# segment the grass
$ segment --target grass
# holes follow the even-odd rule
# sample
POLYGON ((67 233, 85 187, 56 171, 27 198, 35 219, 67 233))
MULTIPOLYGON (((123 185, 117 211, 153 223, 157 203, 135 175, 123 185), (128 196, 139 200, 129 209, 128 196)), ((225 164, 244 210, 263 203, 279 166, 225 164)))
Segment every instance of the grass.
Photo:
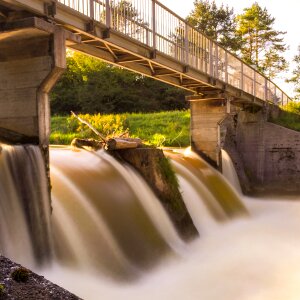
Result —
POLYGON ((300 131, 300 102, 291 102, 287 105, 282 107, 281 106, 282 110, 277 118, 270 120, 273 122, 284 127, 298 131, 300 131))
MULTIPOLYGON (((190 112, 188 111, 174 111, 154 113, 113 114, 109 115, 102 115, 98 114, 94 115, 79 115, 84 119, 92 124, 100 132, 104 135, 109 137, 113 136, 117 136, 125 132, 131 137, 138 137, 142 139, 144 143, 158 147, 164 146, 177 147, 187 147, 190 143, 189 135, 190 121, 190 112)), ((66 145, 71 143, 72 139, 76 137, 81 138, 97 138, 97 136, 85 125, 72 116, 54 116, 51 120, 51 124, 52 132, 50 138, 50 144, 61 144, 66 145)))

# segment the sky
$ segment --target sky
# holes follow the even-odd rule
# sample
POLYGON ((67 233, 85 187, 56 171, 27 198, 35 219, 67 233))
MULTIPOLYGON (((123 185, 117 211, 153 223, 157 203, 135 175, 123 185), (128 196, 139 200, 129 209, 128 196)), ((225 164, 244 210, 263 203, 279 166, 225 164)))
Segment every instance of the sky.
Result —
MULTIPOLYGON (((289 48, 285 55, 286 59, 291 62, 290 71, 293 69, 292 59, 297 53, 297 49, 300 44, 300 0, 285 0, 283 1, 275 0, 215 0, 215 1, 219 7, 222 3, 229 6, 229 8, 233 7, 236 14, 242 13, 243 9, 251 6, 254 2, 258 2, 260 6, 267 9, 271 16, 275 18, 275 25, 273 29, 287 32, 285 36, 285 41, 289 48)), ((184 18, 190 13, 194 6, 194 0, 158 0, 160 2, 179 15, 184 18)), ((279 78, 273 81, 289 95, 293 97, 293 85, 285 83, 284 80, 290 74, 282 74, 279 78)))

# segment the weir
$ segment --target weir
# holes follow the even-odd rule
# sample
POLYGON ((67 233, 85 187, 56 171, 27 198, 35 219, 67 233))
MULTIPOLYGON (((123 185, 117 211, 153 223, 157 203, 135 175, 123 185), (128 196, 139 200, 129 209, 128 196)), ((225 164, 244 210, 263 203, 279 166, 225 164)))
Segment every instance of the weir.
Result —
MULTIPOLYGON (((46 175, 39 146, 3 146, 0 156, 0 192, 4 197, 0 202, 0 251, 5 255, 32 268, 36 268, 44 263, 58 263, 91 272, 102 273, 117 280, 132 280, 138 278, 143 270, 152 269, 164 257, 182 255, 186 250, 188 243, 182 239, 174 226, 174 222, 142 177, 127 165, 123 165, 114 158, 103 151, 95 153, 82 150, 75 151, 65 148, 54 148, 50 150, 52 189, 52 215, 50 219, 50 208, 47 190, 46 175)), ((185 203, 200 235, 206 232, 206 224, 221 224, 233 217, 246 215, 246 210, 239 197, 226 181, 211 167, 205 162, 191 153, 187 154, 168 152, 178 173, 181 190, 183 194, 185 203)))
MULTIPOLYGON (((48 94, 65 68, 65 53, 66 47, 97 57, 108 62, 173 85, 192 92, 197 95, 189 97, 191 104, 191 142, 193 149, 201 154, 213 165, 220 166, 220 150, 224 142, 225 125, 224 120, 244 108, 259 107, 267 109, 270 103, 274 105, 285 105, 291 100, 277 85, 197 30, 156 0, 137 0, 130 2, 135 14, 122 8, 122 0, 96 0, 71 1, 59 0, 55 1, 41 0, 0 0, 1 17, 0 22, 0 136, 2 140, 10 142, 31 142, 41 145, 44 151, 47 164, 50 114, 48 94)), ((248 168, 243 172, 255 177, 254 182, 271 185, 280 182, 282 176, 273 175, 274 180, 264 181, 273 172, 280 172, 269 168, 264 163, 264 138, 260 130, 249 131, 243 136, 248 136, 255 134, 259 143, 249 149, 258 156, 256 169, 248 168)), ((235 152, 242 152, 247 148, 248 142, 242 143, 241 139, 237 139, 238 146, 235 152)), ((244 166, 240 164, 239 169, 250 163, 246 155, 239 153, 244 166)), ((299 182, 299 170, 295 169, 292 182, 299 182)), ((290 140, 280 148, 290 149, 290 140)), ((299 160, 299 150, 294 152, 295 161, 299 160)), ((244 183, 247 176, 239 175, 244 183)), ((287 165, 281 164, 281 168, 288 169, 287 165)))

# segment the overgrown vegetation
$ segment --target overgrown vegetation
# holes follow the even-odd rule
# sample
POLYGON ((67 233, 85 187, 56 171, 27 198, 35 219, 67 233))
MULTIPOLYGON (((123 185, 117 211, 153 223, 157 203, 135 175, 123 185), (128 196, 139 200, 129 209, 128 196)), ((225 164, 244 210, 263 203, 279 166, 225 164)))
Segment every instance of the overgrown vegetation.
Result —
POLYGON ((0 297, 5 294, 5 285, 1 283, 0 284, 0 297))
POLYGON ((300 102, 291 102, 287 105, 282 107, 282 111, 279 115, 278 118, 270 120, 272 122, 285 127, 288 128, 295 130, 300 131, 300 102))
MULTIPOLYGON (((184 111, 174 111, 154 113, 136 113, 114 114, 79 115, 84 119, 90 123, 100 132, 106 136, 117 136, 123 133, 128 133, 132 137, 138 137, 142 139, 144 143, 158 147, 165 146, 184 147, 189 145, 190 110, 184 111)), ((98 138, 88 127, 80 123, 77 119, 72 116, 53 116, 51 125, 52 131, 50 138, 50 144, 70 144, 73 138, 98 138)))
POLYGON ((21 282, 26 282, 29 278, 30 271, 27 269, 23 267, 21 267, 17 269, 12 272, 11 276, 14 281, 15 279, 15 281, 20 283, 21 282))

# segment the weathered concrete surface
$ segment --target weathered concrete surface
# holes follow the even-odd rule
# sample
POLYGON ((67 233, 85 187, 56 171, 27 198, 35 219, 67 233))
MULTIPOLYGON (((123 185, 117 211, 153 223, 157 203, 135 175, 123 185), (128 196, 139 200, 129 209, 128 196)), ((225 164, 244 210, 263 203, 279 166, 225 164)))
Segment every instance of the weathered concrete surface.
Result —
POLYGON ((227 113, 226 100, 222 99, 194 99, 194 98, 190 100, 191 118, 191 145, 193 150, 197 152, 205 159, 209 162, 214 165, 219 163, 219 156, 220 150, 218 146, 219 142, 219 130, 218 123, 222 121, 226 116, 227 113))
POLYGON ((225 126, 227 131, 223 143, 223 147, 230 155, 235 165, 242 186, 243 192, 247 194, 263 192, 274 193, 280 192, 284 193, 289 192, 297 193, 300 192, 300 133, 296 131, 277 125, 267 121, 269 114, 266 108, 255 112, 247 111, 241 111, 235 116, 236 122, 229 121, 225 126))
MULTIPOLYGON (((241 187, 244 194, 249 194, 252 189, 250 182, 245 172, 245 167, 241 156, 236 146, 236 134, 237 118, 237 114, 228 114, 226 118, 219 124, 220 128, 220 147, 227 152, 231 159, 235 168, 236 172, 238 176, 241 187)), ((218 169, 222 170, 222 164, 218 169)))
POLYGON ((47 146, 49 142, 50 126, 50 116, 49 99, 48 94, 66 67, 65 53, 66 49, 65 43, 66 39, 65 31, 44 21, 34 18, 20 20, 16 20, 7 23, 1 26, 0 37, 0 127, 6 129, 31 137, 36 137, 42 146, 47 146))
POLYGON ((232 159, 234 164, 244 193, 249 194, 259 192, 300 192, 300 133, 269 122, 269 119, 275 119, 282 114, 279 108, 272 105, 262 107, 255 104, 251 105, 241 105, 237 106, 234 101, 229 101, 229 99, 215 98, 207 99, 194 96, 192 97, 187 97, 191 105, 191 143, 193 150, 201 154, 210 164, 222 170, 220 155, 220 149, 226 150, 232 159))
POLYGON ((120 158, 135 168, 143 177, 155 193, 169 215, 182 239, 189 240, 199 235, 183 201, 181 193, 179 192, 177 180, 176 176, 162 150, 153 148, 137 148, 135 149, 131 149, 111 151, 109 152, 115 157, 120 158))
POLYGON ((6 300, 7 299, 22 300, 26 299, 39 300, 49 299, 66 300, 76 300, 80 298, 60 287, 54 284, 47 280, 43 277, 36 274, 28 270, 26 274, 28 276, 18 277, 23 280, 16 281, 13 278, 12 273, 17 270, 26 270, 19 265, 4 257, 0 255, 0 284, 2 288, 0 290, 0 299, 6 300))
POLYGON ((277 189, 277 187, 283 185, 282 188, 287 191, 300 191, 300 133, 280 126, 278 125, 267 122, 264 127, 264 139, 265 159, 264 164, 263 185, 267 188, 277 189))

